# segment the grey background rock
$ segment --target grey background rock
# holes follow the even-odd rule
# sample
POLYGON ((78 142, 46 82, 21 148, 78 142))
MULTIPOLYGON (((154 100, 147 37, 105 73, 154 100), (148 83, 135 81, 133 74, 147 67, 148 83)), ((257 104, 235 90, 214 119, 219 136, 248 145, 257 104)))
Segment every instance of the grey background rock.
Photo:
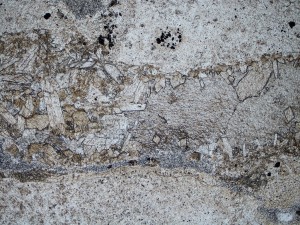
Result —
POLYGON ((294 1, 149 1, 145 0, 127 1, 29 1, 0 1, 0 151, 1 213, 0 220, 2 224, 75 224, 297 224, 300 220, 299 182, 300 102, 299 48, 300 44, 300 1, 294 1))

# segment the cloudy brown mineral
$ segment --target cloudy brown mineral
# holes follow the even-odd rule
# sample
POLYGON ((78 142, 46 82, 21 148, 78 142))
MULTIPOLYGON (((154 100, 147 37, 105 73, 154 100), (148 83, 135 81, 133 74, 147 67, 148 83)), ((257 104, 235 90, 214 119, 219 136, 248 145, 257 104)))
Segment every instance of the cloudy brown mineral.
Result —
POLYGON ((300 224, 300 12, 300 1, 284 0, 252 1, 234 0, 217 1, 209 0, 170 1, 136 0, 125 1, 107 0, 57 0, 53 1, 1 0, 0 8, 0 224, 300 224))

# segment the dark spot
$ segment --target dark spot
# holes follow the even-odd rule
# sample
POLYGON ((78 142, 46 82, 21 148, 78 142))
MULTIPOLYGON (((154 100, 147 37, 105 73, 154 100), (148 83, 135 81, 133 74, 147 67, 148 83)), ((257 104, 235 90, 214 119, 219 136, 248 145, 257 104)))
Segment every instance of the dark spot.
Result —
POLYGON ((105 43, 105 36, 104 38, 101 34, 98 39, 99 43, 102 45, 106 44, 105 43))
POLYGON ((97 97, 95 97, 94 100, 97 101, 97 97))
POLYGON ((112 168, 112 165, 108 165, 107 168, 110 169, 112 168))
POLYGON ((237 18, 237 15, 235 15, 235 18, 237 18))
MULTIPOLYGON (((0 178, 5 178, 5 177, 4 173, 0 172, 0 178)), ((2 4, 2 3, 1 2, 1 4, 2 4)))
POLYGON ((153 166, 155 166, 159 164, 159 160, 155 158, 151 157, 148 157, 146 160, 148 161, 147 164, 148 165, 152 167, 153 166))
POLYGON ((122 16, 122 13, 119 13, 119 16, 122 16))
POLYGON ((68 121, 67 119, 66 124, 67 125, 66 129, 70 131, 74 130, 74 123, 73 125, 72 121, 68 121))
POLYGON ((109 7, 112 7, 118 4, 118 1, 116 0, 112 0, 110 4, 109 3, 109 7))
MULTIPOLYGON (((168 26, 166 31, 162 31, 159 37, 157 38, 156 39, 156 43, 161 45, 162 46, 167 47, 171 49, 175 49, 177 45, 178 42, 181 42, 181 33, 178 27, 177 30, 171 31, 173 30, 168 30, 168 26), (177 35, 177 39, 176 37, 177 35)), ((161 28, 160 30, 162 30, 161 28)))
POLYGON ((269 172, 268 171, 267 176, 271 176, 271 172, 269 172))
POLYGON ((113 30, 118 27, 117 26, 117 25, 112 24, 114 25, 112 25, 108 24, 104 26, 105 31, 106 29, 107 34, 106 36, 102 35, 99 36, 98 40, 101 45, 105 45, 105 40, 109 41, 108 42, 108 46, 110 50, 114 45, 115 43, 114 38, 116 38, 116 35, 115 35, 113 30))
POLYGON ((135 160, 129 160, 128 163, 130 166, 133 166, 137 165, 137 161, 135 160))
POLYGON ((44 17, 47 21, 51 16, 51 14, 50 13, 46 13, 44 16, 44 17))
POLYGON ((277 168, 280 167, 280 162, 276 162, 274 166, 275 167, 277 168))
POLYGON ((236 164, 233 166, 237 167, 237 164, 236 164))
POLYGON ((288 24, 289 24, 290 28, 293 28, 295 26, 295 22, 294 21, 290 21, 288 24))
POLYGON ((300 210, 297 210, 296 213, 299 217, 300 215, 300 210))

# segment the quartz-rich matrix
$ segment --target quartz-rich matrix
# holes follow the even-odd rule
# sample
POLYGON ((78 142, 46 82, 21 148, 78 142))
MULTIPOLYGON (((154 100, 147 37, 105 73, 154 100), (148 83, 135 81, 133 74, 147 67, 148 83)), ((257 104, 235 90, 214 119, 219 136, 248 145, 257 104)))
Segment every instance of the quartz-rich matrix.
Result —
POLYGON ((223 0, 156 1, 150 0, 59 0, 48 1, 12 0, 0 0, 0 220, 0 224, 300 224, 300 17, 300 1, 284 0, 223 0))

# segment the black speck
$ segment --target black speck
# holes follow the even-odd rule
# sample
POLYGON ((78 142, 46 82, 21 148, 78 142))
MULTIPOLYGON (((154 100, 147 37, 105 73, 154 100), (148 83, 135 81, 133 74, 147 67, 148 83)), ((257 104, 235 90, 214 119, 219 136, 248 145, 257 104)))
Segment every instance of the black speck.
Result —
POLYGON ((114 45, 111 41, 109 44, 109 49, 111 49, 114 45))
POLYGON ((267 176, 271 176, 271 172, 269 172, 268 171, 267 176))
POLYGON ((101 34, 98 39, 99 43, 102 45, 106 44, 105 43, 105 36, 104 38, 101 34))
POLYGON ((122 16, 122 13, 119 13, 119 16, 122 16))
POLYGON ((277 168, 280 167, 280 162, 276 162, 274 166, 275 167, 277 168))
POLYGON ((109 3, 109 7, 112 7, 118 4, 118 1, 116 0, 112 0, 110 4, 109 3))
POLYGON ((107 168, 110 169, 112 168, 112 165, 108 165, 107 168))
POLYGON ((137 161, 135 160, 129 160, 128 163, 130 166, 133 166, 137 165, 137 161))
POLYGON ((300 210, 297 210, 296 213, 299 217, 300 215, 300 210))
POLYGON ((44 17, 47 21, 51 16, 51 14, 50 13, 46 13, 44 16, 44 17))
MULTIPOLYGON (((173 31, 171 29, 170 31, 168 27, 167 26, 167 30, 161 32, 160 36, 157 38, 156 39, 156 43, 171 49, 175 49, 177 43, 180 42, 181 42, 181 37, 182 33, 181 33, 179 28, 173 31)), ((162 30, 161 28, 160 30, 162 30)))
POLYGON ((237 15, 235 15, 235 18, 237 18, 237 15))
POLYGON ((287 24, 289 24, 290 28, 292 28, 296 25, 294 21, 291 21, 287 24))

